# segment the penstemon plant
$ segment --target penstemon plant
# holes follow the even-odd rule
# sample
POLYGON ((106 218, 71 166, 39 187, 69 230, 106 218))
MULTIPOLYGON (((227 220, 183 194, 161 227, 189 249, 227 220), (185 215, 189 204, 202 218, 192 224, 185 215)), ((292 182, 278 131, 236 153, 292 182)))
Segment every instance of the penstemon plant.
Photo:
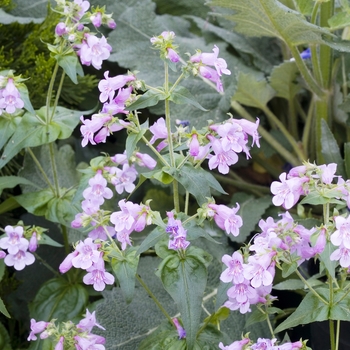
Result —
MULTIPOLYGON (((336 138, 345 133, 336 124, 347 125, 347 56, 334 50, 348 51, 348 5, 346 1, 215 0, 210 3, 217 17, 215 24, 209 24, 192 13, 191 20, 220 39, 235 41, 239 59, 231 60, 221 41, 209 47, 202 43, 196 47, 181 29, 185 22, 160 16, 148 23, 153 1, 116 3, 122 10, 117 21, 101 7, 84 0, 56 0, 56 6, 50 9, 49 16, 56 16, 51 41, 46 43, 53 65, 44 106, 32 106, 27 80, 13 70, 0 66, 0 148, 1 190, 21 185, 21 194, 9 197, 0 204, 0 213, 21 207, 58 225, 62 237, 61 244, 52 239, 41 225, 25 225, 25 219, 5 225, 0 240, 0 277, 4 274, 5 265, 19 272, 41 263, 56 277, 44 282, 30 306, 30 349, 101 349, 110 348, 169 349, 278 350, 308 349, 308 340, 283 338, 281 332, 299 325, 328 320, 331 350, 340 349, 340 321, 348 321, 349 287, 347 276, 350 265, 349 220, 350 197, 348 132, 345 136, 343 161, 336 138), (131 345, 114 338, 109 318, 99 309, 100 291, 105 299, 104 308, 109 314, 121 294, 125 304, 132 305, 140 295, 152 301, 165 320, 156 328, 130 339, 131 345), (111 65, 97 85, 101 108, 83 112, 60 106, 69 82, 77 85, 84 75, 81 64, 100 71, 107 60, 120 62, 124 59, 132 70, 115 76, 111 65), (244 182, 232 171, 237 164, 252 164, 262 173, 269 173, 280 181, 270 181, 273 205, 284 209, 281 213, 261 218, 268 206, 265 187, 244 182), (89 155, 90 165, 80 165, 78 175, 71 145, 59 143, 71 137, 80 120, 81 150, 99 148, 111 139, 125 140, 120 153, 103 152, 94 158, 89 155), (270 69, 266 57, 252 56, 253 68, 241 63, 257 51, 237 33, 254 37, 279 39, 284 62, 270 69), (222 327, 230 312, 249 316, 246 324, 266 323, 268 331, 256 337, 240 327, 241 340, 226 334, 222 327), (273 290, 297 290, 303 297, 298 307, 287 316, 277 305, 273 290), (139 272, 147 255, 157 256, 156 276, 175 306, 164 305, 151 276, 139 272), (238 186, 262 198, 248 205, 234 196, 230 203, 221 196, 227 194, 221 184, 238 186), (165 210, 152 195, 140 200, 140 192, 150 184, 157 184, 170 193, 171 203, 165 210), (125 28, 135 31, 153 47, 148 70, 141 70, 149 63, 135 49, 125 28), (50 245, 65 251, 56 271, 40 255, 40 245, 50 245), (234 242, 245 243, 229 254, 218 252, 223 236, 234 242), (223 270, 215 275, 215 287, 209 295, 216 298, 215 306, 205 307, 214 267, 221 265, 223 270), (311 276, 305 267, 312 260, 320 270, 311 276), (188 110, 205 115, 205 123, 197 123, 188 110), (17 159, 23 162, 23 168, 13 177, 17 159), (149 110, 162 116, 155 120, 147 115, 149 110), (148 27, 161 35, 145 36, 148 27), (134 26, 134 15, 138 16, 140 29, 134 26), (287 100, 287 107, 274 97, 287 100), (250 226, 245 238, 242 232, 250 226), (232 20, 236 33, 231 32, 232 20)), ((13 311, 0 300, 0 311, 8 318, 13 311)), ((0 327, 0 340, 6 340, 6 330, 0 327)), ((129 313, 117 315, 128 323, 129 313)), ((229 331, 237 327, 231 322, 229 331)))

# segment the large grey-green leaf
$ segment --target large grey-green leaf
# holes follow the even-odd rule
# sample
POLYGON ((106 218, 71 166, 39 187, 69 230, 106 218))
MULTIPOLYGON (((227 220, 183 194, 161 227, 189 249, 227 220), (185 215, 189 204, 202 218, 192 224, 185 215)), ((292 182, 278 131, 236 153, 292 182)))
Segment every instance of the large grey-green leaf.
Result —
POLYGON ((322 34, 330 33, 327 30, 311 24, 299 13, 288 8, 276 0, 215 0, 208 3, 213 6, 218 6, 235 11, 235 14, 230 14, 225 17, 231 20, 235 23, 235 30, 238 32, 248 36, 259 37, 276 37, 283 41, 292 45, 296 45, 316 43, 323 43, 322 34))
POLYGON ((0 7, 0 23, 6 25, 17 22, 21 24, 27 24, 32 22, 35 23, 39 23, 43 22, 44 18, 25 17, 19 16, 15 16, 11 14, 7 13, 2 9, 0 7))

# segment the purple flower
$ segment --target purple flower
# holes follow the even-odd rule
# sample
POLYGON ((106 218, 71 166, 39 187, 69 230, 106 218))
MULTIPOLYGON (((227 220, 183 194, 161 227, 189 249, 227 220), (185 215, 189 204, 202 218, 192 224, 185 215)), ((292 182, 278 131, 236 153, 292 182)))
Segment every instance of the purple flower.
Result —
MULTIPOLYGON (((218 171, 222 174, 227 174, 229 171, 229 166, 233 165, 233 164, 237 163, 238 159, 238 158, 237 154, 233 151, 232 150, 226 151, 223 150, 222 144, 218 139, 212 138, 211 139, 211 146, 215 154, 211 156, 209 160, 208 165, 210 170, 217 168, 218 168, 218 171)), ((210 137, 210 135, 207 136, 210 137)))
POLYGON ((115 279, 113 275, 106 271, 104 265, 104 259, 100 259, 90 267, 87 270, 88 273, 83 277, 83 282, 88 285, 93 285, 93 288, 97 291, 102 291, 106 288, 105 287, 106 284, 111 285, 114 283, 115 279))
POLYGON ((36 322, 32 317, 31 321, 31 325, 30 327, 31 331, 27 339, 28 341, 35 340, 33 341, 37 340, 36 334, 43 332, 46 328, 49 323, 50 322, 46 322, 42 321, 36 322))
POLYGON ((89 1, 85 0, 74 0, 74 4, 78 5, 76 6, 75 7, 75 16, 74 16, 76 20, 80 20, 83 16, 85 12, 87 12, 90 7, 90 5, 89 1))
POLYGON ((7 254, 3 251, 0 251, 0 259, 1 259, 5 258, 7 254))
POLYGON ((19 250, 23 250, 23 251, 27 250, 29 244, 28 240, 23 237, 23 227, 19 226, 15 227, 9 225, 5 227, 5 232, 7 236, 0 239, 0 248, 5 249, 7 249, 9 254, 16 254, 19 250))
POLYGON ((321 179, 324 184, 331 184, 333 180, 337 168, 337 164, 335 163, 331 163, 327 165, 321 165, 318 167, 321 172, 321 179))
POLYGON ((55 34, 58 36, 62 36, 68 32, 67 29, 66 24, 63 22, 61 22, 57 24, 55 30, 55 34))
POLYGON ((64 350, 64 340, 65 340, 64 336, 61 336, 57 344, 56 345, 54 350, 64 350))
POLYGON ((83 137, 82 143, 82 147, 85 147, 88 143, 89 141, 92 145, 96 145, 96 143, 94 140, 94 133, 98 131, 103 125, 105 121, 101 118, 94 118, 90 120, 85 118, 85 121, 83 116, 81 116, 80 119, 83 124, 85 124, 80 127, 80 131, 83 137))
POLYGON ((140 166, 146 167, 150 169, 154 169, 156 167, 157 163, 158 162, 151 157, 151 156, 146 153, 143 154, 139 152, 136 152, 135 155, 138 159, 137 163, 140 166))
POLYGON ((251 349, 254 350, 275 350, 275 346, 274 345, 276 341, 276 339, 271 339, 273 340, 262 338, 258 338, 257 342, 251 346, 251 349))
POLYGON ((107 42, 106 38, 103 36, 99 38, 93 35, 85 33, 85 39, 82 43, 80 47, 79 54, 82 64, 89 66, 92 64, 95 69, 101 69, 102 61, 108 59, 112 50, 112 48, 107 42))
POLYGON ((20 94, 18 90, 15 86, 12 78, 9 78, 6 86, 2 91, 0 101, 0 108, 5 109, 7 113, 11 114, 15 112, 16 108, 20 109, 24 107, 24 103, 20 96, 20 94))
POLYGON ((75 251, 67 255, 67 256, 60 265, 59 267, 59 271, 62 273, 64 273, 71 269, 73 267, 72 260, 79 254, 78 251, 75 250, 75 251))
POLYGON ((75 345, 76 349, 79 350, 105 350, 105 347, 101 344, 96 341, 96 338, 86 337, 75 336, 74 338, 77 342, 75 345))
POLYGON ((179 62, 180 58, 180 57, 177 52, 173 49, 168 47, 167 49, 167 53, 166 57, 172 62, 176 63, 179 62))
POLYGON ((221 281, 225 283, 233 282, 234 284, 238 284, 243 282, 244 281, 243 270, 243 258, 241 253, 239 252, 233 252, 232 257, 226 254, 222 257, 222 261, 227 267, 227 269, 222 272, 220 278, 221 281))
POLYGON ((89 180, 89 183, 90 187, 89 187, 83 191, 83 196, 85 199, 89 199, 99 201, 100 201, 102 205, 105 199, 111 199, 113 195, 113 194, 112 190, 107 187, 107 181, 102 175, 99 171, 94 177, 89 180))
POLYGON ((198 135, 196 134, 192 134, 191 137, 189 144, 189 154, 194 157, 198 156, 199 152, 200 146, 198 139, 198 135))
POLYGON ((156 140, 161 139, 165 139, 168 137, 168 133, 164 118, 159 118, 149 129, 153 135, 153 136, 150 141, 151 144, 153 144, 156 140))
POLYGON ((98 245, 94 243, 93 242, 91 238, 86 238, 83 243, 82 241, 77 245, 76 250, 78 253, 78 255, 72 258, 72 265, 76 268, 87 269, 92 266, 93 263, 97 263, 100 259, 102 259, 100 250, 98 252, 99 245, 98 245))
POLYGON ((310 59, 311 57, 311 52, 310 48, 307 48, 307 49, 303 51, 300 55, 301 58, 305 60, 306 59, 310 59))
POLYGON ((248 257, 248 264, 244 268, 243 274, 246 279, 251 281, 252 287, 257 288, 261 286, 270 286, 273 280, 274 274, 269 268, 271 263, 271 257, 277 253, 272 251, 270 254, 266 254, 258 257, 256 255, 248 257))
POLYGON ((35 259, 34 255, 24 250, 18 250, 18 252, 14 254, 8 254, 4 259, 5 264, 8 266, 13 266, 17 271, 23 270, 25 266, 30 265, 34 263, 35 259))
POLYGON ((333 261, 339 261, 340 265, 345 268, 349 268, 350 266, 350 249, 346 248, 344 245, 340 245, 339 248, 334 251, 330 256, 330 260, 333 261))
POLYGON ((84 318, 77 324, 77 328, 78 328, 89 333, 90 333, 95 326, 103 330, 105 330, 105 328, 103 327, 98 323, 97 322, 95 314, 95 312, 94 310, 91 314, 88 309, 86 309, 86 313, 85 318, 84 318))
POLYGON ((37 233, 34 231, 31 237, 29 242, 29 246, 28 250, 31 252, 32 252, 36 251, 38 246, 37 233))
POLYGON ((177 330, 179 337, 179 339, 182 339, 186 337, 186 333, 185 329, 181 326, 177 318, 174 318, 172 319, 175 326, 177 330))
POLYGON ((90 16, 91 23, 97 28, 101 26, 102 22, 102 16, 101 12, 98 12, 94 13, 94 14, 90 16))
POLYGON ((346 218, 345 218, 341 216, 336 216, 335 219, 335 224, 337 229, 331 236, 331 242, 336 246, 338 246, 343 245, 345 248, 350 249, 350 215, 346 218))
POLYGON ((122 211, 115 212, 111 214, 110 221, 115 224, 115 228, 116 232, 120 232, 125 231, 130 232, 132 231, 137 219, 140 214, 142 210, 141 206, 133 203, 129 201, 127 203, 123 198, 118 204, 122 211))
POLYGON ((229 345, 228 346, 224 346, 222 342, 219 343, 219 348, 222 350, 242 350, 244 346, 250 342, 250 340, 249 338, 245 338, 239 341, 236 341, 229 345))
POLYGON ((223 86, 219 75, 216 70, 213 69, 207 66, 200 66, 199 68, 199 72, 201 76, 215 83, 216 83, 216 87, 218 92, 223 92, 223 86))
POLYGON ((116 167, 112 167, 108 170, 112 176, 111 178, 111 182, 115 187, 117 194, 121 194, 125 191, 129 193, 130 193, 135 189, 135 185, 134 182, 136 179, 138 174, 134 166, 130 166, 126 163, 127 164, 124 164, 122 169, 120 169, 116 167))

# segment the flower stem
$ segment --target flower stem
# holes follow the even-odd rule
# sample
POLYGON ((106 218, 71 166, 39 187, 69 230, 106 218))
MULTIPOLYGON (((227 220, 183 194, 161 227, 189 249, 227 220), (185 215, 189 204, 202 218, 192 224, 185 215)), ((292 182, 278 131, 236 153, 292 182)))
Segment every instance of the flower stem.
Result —
POLYGON ((47 125, 51 122, 50 113, 50 107, 52 96, 54 83, 57 75, 58 69, 59 67, 58 62, 56 62, 51 78, 49 86, 46 100, 46 121, 47 125))
POLYGON ((171 317, 160 303, 156 297, 148 287, 138 274, 136 274, 136 277, 139 282, 156 304, 161 311, 172 325, 174 325, 174 324, 171 317))

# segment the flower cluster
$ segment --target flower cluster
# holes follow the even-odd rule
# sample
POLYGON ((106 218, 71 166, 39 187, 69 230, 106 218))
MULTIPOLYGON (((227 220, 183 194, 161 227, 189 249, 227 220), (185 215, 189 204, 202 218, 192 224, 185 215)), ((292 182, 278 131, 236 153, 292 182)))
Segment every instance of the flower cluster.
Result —
POLYGON ((299 341, 295 342, 286 342, 283 344, 277 345, 277 339, 258 338, 254 344, 247 336, 241 340, 233 342, 233 343, 225 347, 222 342, 218 344, 221 350, 292 350, 305 349, 307 348, 304 342, 299 341))
POLYGON ((128 113, 125 109, 125 105, 130 98, 132 90, 132 86, 123 87, 128 83, 135 80, 135 75, 119 75, 115 77, 109 77, 109 70, 104 73, 105 79, 101 80, 98 85, 100 93, 100 101, 104 104, 100 112, 93 115, 91 119, 84 119, 82 115, 81 120, 83 124, 80 129, 83 138, 82 145, 84 147, 90 142, 93 146, 97 143, 106 142, 106 138, 112 133, 123 129, 131 123, 129 123, 119 119, 115 116, 120 113, 124 114, 128 113))
POLYGON ((17 270, 23 270, 25 266, 33 264, 35 260, 34 254, 30 253, 36 251, 38 244, 38 239, 40 239, 40 235, 41 229, 35 229, 37 228, 29 229, 29 228, 24 232, 23 226, 18 226, 14 227, 9 225, 4 228, 6 236, 0 239, 0 248, 7 250, 7 255, 4 251, 0 251, 0 258, 4 258, 4 261, 7 266, 13 266, 17 270), (25 237, 26 235, 28 239, 25 237))
POLYGON ((14 114, 17 109, 22 109, 24 106, 24 102, 21 98, 19 90, 17 89, 15 81, 13 77, 7 77, 0 74, 0 116, 4 112, 10 114, 14 114))
POLYGON ((176 51, 177 47, 173 43, 173 42, 175 38, 175 33, 172 31, 165 31, 160 34, 160 35, 156 37, 152 37, 150 40, 154 47, 160 50, 160 54, 161 58, 166 58, 170 60, 171 62, 176 63, 180 61, 180 57, 176 51))
POLYGON ((93 287, 96 291, 100 291, 104 290, 106 284, 113 285, 115 280, 113 275, 106 271, 103 258, 103 251, 100 251, 101 244, 96 244, 90 237, 78 243, 74 251, 68 255, 60 265, 59 269, 61 273, 65 273, 73 267, 82 269, 88 272, 83 278, 83 282, 88 285, 93 285, 93 287))
POLYGON ((168 222, 166 228, 166 232, 170 234, 170 239, 168 245, 168 249, 173 250, 185 249, 189 246, 190 242, 185 240, 187 236, 187 232, 184 228, 181 221, 177 219, 174 218, 174 213, 172 212, 167 212, 168 220, 168 222))
MULTIPOLYGON (((97 8, 89 13, 90 3, 86 0, 74 0, 73 2, 64 0, 57 0, 57 6, 56 11, 62 14, 64 18, 61 22, 56 25, 55 32, 56 38, 55 43, 59 45, 64 45, 67 51, 71 50, 75 50, 80 58, 81 63, 88 66, 92 65, 97 69, 101 69, 102 61, 108 59, 112 49, 103 35, 99 38, 93 33, 89 29, 85 24, 92 24, 97 28, 103 24, 108 26, 109 28, 113 29, 117 26, 111 16, 105 13, 104 8, 97 8)), ((53 46, 49 49, 54 52, 58 49, 53 46)))
POLYGON ((56 325, 54 320, 50 322, 40 321, 38 322, 31 318, 31 331, 28 337, 28 341, 33 341, 37 340, 37 334, 40 334, 40 339, 50 339, 56 343, 55 350, 62 350, 66 348, 89 349, 104 350, 105 338, 101 336, 92 333, 93 326, 105 330, 105 328, 98 324, 96 320, 95 311, 91 313, 86 309, 86 316, 82 319, 76 325, 70 321, 62 323, 61 325, 56 325))

